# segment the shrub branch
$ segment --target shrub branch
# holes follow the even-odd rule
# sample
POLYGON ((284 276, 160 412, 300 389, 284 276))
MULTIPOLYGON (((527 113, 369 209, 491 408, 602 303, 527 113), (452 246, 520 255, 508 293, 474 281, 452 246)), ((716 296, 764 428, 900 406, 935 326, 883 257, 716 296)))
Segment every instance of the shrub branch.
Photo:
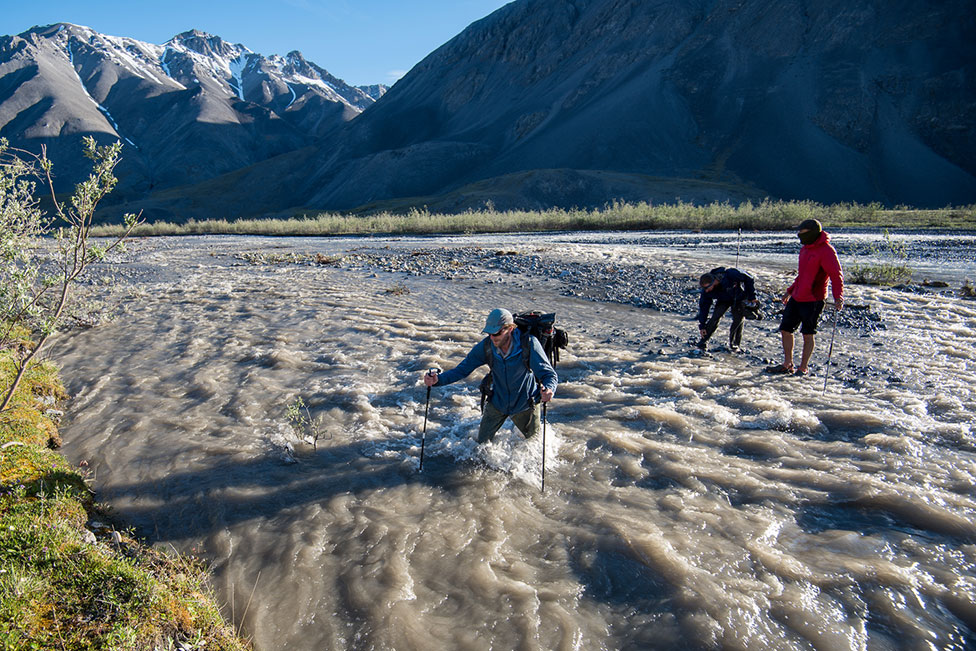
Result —
POLYGON ((91 238, 94 215, 98 205, 114 188, 117 182, 114 170, 120 159, 121 142, 99 147, 91 136, 83 139, 84 155, 92 161, 92 172, 86 180, 77 185, 68 205, 57 200, 53 182, 52 164, 43 146, 40 154, 10 148, 5 140, 0 139, 0 273, 5 286, 0 296, 0 319, 3 323, 0 347, 10 347, 15 332, 25 332, 27 341, 22 343, 20 354, 15 356, 15 375, 0 404, 0 412, 7 410, 27 369, 62 323, 73 285, 91 263, 103 260, 108 253, 120 247, 141 221, 141 215, 126 214, 123 220, 123 230, 105 245, 95 244, 91 238), (53 236, 56 243, 55 274, 45 274, 38 250, 43 236, 53 236), (49 221, 39 207, 39 200, 35 197, 36 185, 29 177, 40 177, 53 203, 55 218, 49 221))

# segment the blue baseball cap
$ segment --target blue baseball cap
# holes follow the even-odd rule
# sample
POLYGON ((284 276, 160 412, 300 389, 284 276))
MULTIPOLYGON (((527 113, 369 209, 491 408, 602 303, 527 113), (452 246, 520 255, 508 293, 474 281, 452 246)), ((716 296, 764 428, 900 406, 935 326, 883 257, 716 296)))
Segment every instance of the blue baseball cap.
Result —
POLYGON ((512 313, 506 309, 500 308, 496 308, 488 314, 485 325, 482 332, 489 334, 497 334, 505 325, 514 324, 514 319, 512 313))

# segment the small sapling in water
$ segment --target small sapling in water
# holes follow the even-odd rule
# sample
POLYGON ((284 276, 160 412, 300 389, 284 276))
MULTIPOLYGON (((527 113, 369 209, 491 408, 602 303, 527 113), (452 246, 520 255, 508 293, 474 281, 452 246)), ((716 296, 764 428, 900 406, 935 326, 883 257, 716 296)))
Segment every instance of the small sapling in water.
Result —
POLYGON ((299 396, 287 407, 286 418, 300 440, 311 445, 316 450, 318 440, 328 437, 323 432, 323 425, 321 417, 313 419, 308 408, 303 399, 299 396))

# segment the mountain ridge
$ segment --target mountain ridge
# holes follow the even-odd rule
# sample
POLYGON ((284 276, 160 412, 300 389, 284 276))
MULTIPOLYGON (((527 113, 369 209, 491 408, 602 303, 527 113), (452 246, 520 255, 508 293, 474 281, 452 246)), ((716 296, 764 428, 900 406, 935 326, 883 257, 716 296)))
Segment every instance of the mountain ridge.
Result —
POLYGON ((972 122, 976 113, 974 23, 969 2, 911 3, 810 1, 798 2, 583 0, 564 2, 522 0, 503 7, 442 46, 408 73, 381 102, 348 127, 352 163, 323 160, 315 204, 349 205, 359 176, 345 171, 397 150, 419 167, 431 163, 424 148, 459 153, 439 169, 455 168, 447 188, 526 169, 593 169, 743 183, 778 198, 943 205, 976 199, 976 134, 972 122))
MULTIPOLYGON (((389 90, 356 88, 339 97, 338 81, 297 53, 259 58, 208 34, 185 32, 165 60, 185 87, 195 78, 195 89, 161 89, 144 97, 153 115, 180 108, 207 121, 168 131, 181 136, 164 143, 175 162, 182 151, 187 174, 123 193, 120 202, 159 218, 274 216, 317 211, 356 211, 368 206, 404 206, 421 201, 457 211, 492 203, 499 208, 599 206, 615 200, 712 200, 721 191, 730 202, 767 197, 938 207, 976 203, 976 41, 976 20, 970 1, 868 0, 515 0, 473 24, 427 56, 389 90), (214 148, 193 156, 193 147, 209 138, 224 146, 215 162, 214 148), (214 125, 245 136, 224 141, 213 135, 214 125)), ((112 69, 86 77, 94 105, 78 106, 78 120, 119 119, 114 106, 100 103, 102 86, 113 89, 112 69)), ((0 55, 0 126, 10 97, 3 84, 22 84, 24 72, 5 72, 0 55)), ((43 108, 16 113, 10 122, 29 123, 43 108)), ((88 75, 84 64, 70 66, 88 75)))
MULTIPOLYGON (((375 101, 365 90, 348 85, 294 51, 285 56, 266 57, 199 30, 187 30, 161 45, 101 34, 87 27, 62 22, 0 38, 0 133, 18 147, 37 152, 43 144, 55 162, 61 191, 85 175, 85 166, 79 155, 81 135, 94 135, 104 141, 119 138, 125 145, 114 202, 136 199, 159 189, 205 180, 308 145, 354 117, 375 101)), ((372 93, 380 97, 386 89, 380 85, 372 93)))

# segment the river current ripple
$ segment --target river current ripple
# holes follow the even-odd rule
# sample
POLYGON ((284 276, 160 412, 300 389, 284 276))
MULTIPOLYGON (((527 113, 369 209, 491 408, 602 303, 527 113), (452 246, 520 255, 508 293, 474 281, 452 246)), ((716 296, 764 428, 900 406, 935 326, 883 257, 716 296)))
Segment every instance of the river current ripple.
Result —
MULTIPOLYGON (((728 321, 721 325, 711 357, 690 355, 697 326, 682 306, 694 303, 694 277, 714 266, 735 264, 755 274, 763 293, 780 294, 794 270, 797 244, 789 235, 571 234, 418 238, 163 238, 134 241, 126 254, 96 269, 93 277, 115 319, 60 336, 52 350, 72 397, 63 430, 66 455, 91 469, 99 500, 154 544, 197 553, 214 566, 215 588, 228 617, 243 628, 260 651, 314 649, 960 649, 976 646, 976 302, 958 295, 963 278, 976 278, 972 251, 940 261, 938 236, 924 248, 925 275, 950 287, 909 291, 850 286, 849 306, 872 319, 839 322, 824 391, 831 313, 825 314, 811 378, 770 378, 762 367, 780 355, 776 315, 746 325, 743 355, 722 348, 728 321), (431 392, 423 472, 418 472, 425 402, 420 376, 427 367, 450 368, 476 343, 485 312, 495 306, 552 311, 571 339, 557 366, 561 384, 547 416, 545 492, 540 491, 542 440, 525 441, 507 428, 484 450, 473 443, 479 419, 476 372, 469 380, 431 392), (286 422, 286 408, 301 396, 322 434, 314 447, 300 440, 286 422), (675 296, 657 309, 610 294, 611 285, 675 296), (599 267, 602 275, 586 289, 581 270, 599 267), (514 274, 499 260, 533 261, 514 274)), ((853 263, 858 235, 835 234, 845 265, 853 263)))

